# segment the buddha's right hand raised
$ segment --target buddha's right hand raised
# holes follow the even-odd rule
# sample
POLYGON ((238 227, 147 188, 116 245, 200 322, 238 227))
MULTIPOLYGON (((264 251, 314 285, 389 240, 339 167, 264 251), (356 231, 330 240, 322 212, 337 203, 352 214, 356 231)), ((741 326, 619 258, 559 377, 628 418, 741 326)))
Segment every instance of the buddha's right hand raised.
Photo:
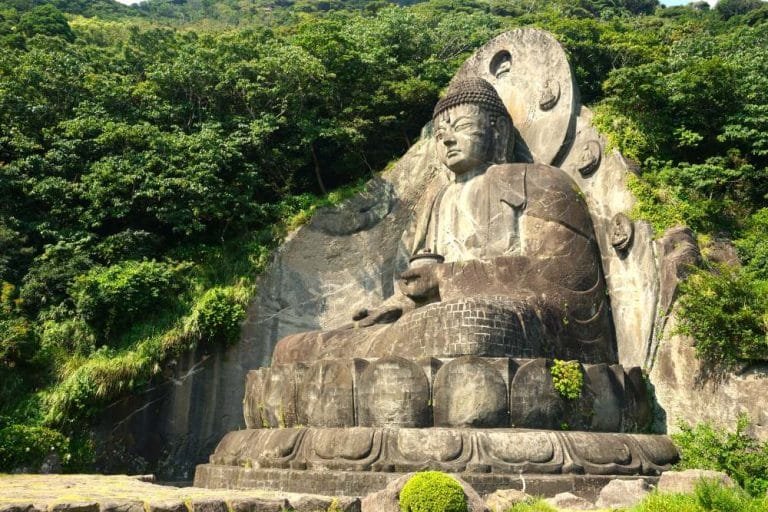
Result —
POLYGON ((439 265, 427 265, 406 270, 400 274, 397 281, 400 291, 408 297, 417 302, 421 302, 437 300, 439 296, 439 289, 438 278, 436 270, 439 265))

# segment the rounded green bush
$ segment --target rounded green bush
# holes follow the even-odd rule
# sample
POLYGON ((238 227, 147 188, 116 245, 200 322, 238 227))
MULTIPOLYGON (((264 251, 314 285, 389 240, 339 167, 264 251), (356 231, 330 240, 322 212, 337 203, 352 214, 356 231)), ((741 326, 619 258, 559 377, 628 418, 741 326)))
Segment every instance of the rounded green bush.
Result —
POLYGON ((399 503, 402 512, 467 512, 468 510, 466 498, 463 489, 457 480, 439 471, 427 471, 415 474, 405 485, 400 493, 399 503))

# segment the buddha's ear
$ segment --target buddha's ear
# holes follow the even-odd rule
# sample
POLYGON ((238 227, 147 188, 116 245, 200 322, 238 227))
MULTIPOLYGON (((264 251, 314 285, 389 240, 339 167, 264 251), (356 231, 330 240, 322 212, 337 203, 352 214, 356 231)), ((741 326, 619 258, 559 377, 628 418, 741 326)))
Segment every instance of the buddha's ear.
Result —
POLYGON ((492 122, 492 128, 494 141, 493 159, 494 163, 503 163, 507 162, 507 150, 509 145, 510 135, 512 125, 510 120, 508 117, 499 115, 494 118, 492 122))

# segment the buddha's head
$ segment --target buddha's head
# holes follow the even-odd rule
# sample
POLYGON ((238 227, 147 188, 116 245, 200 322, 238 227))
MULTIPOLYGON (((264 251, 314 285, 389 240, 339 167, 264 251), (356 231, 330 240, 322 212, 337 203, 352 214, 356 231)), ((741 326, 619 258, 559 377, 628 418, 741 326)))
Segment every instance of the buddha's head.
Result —
POLYGON ((434 110, 433 119, 438 158, 456 175, 460 175, 483 169, 491 164, 506 162, 507 152, 512 125, 512 121, 499 95, 491 84, 481 78, 475 78, 452 83, 445 96, 439 100, 434 110))

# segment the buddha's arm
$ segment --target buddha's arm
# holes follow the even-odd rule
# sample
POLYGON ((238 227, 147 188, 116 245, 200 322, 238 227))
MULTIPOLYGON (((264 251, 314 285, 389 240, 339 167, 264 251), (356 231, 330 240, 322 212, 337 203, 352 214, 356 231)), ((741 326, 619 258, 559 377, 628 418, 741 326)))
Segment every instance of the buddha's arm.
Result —
POLYGON ((391 323, 395 321, 406 312, 415 309, 416 305, 414 301, 402 293, 397 292, 387 299, 374 309, 363 309, 358 311, 354 314, 353 319, 357 324, 358 327, 367 327, 376 324, 380 324, 391 323))

